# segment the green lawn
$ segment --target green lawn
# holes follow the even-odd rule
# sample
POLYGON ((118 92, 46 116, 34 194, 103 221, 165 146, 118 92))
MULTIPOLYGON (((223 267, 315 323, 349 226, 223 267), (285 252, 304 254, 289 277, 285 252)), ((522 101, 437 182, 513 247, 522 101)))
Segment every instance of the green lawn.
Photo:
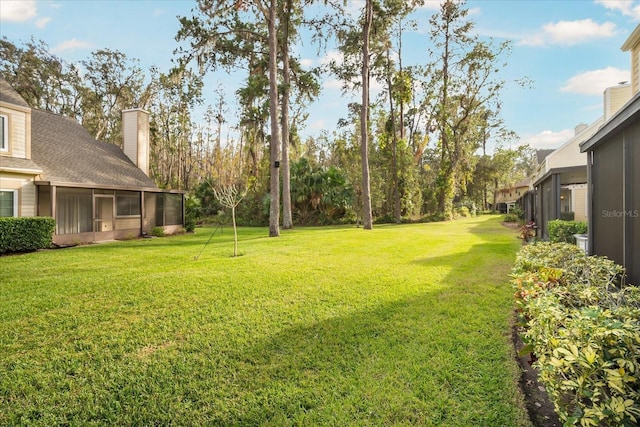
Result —
POLYGON ((205 425, 224 426, 285 425, 374 426, 407 425, 468 426, 529 426, 517 383, 519 374, 510 339, 513 299, 508 277, 519 243, 514 232, 500 225, 500 216, 483 217, 446 223, 377 226, 368 232, 352 227, 306 228, 283 232, 279 239, 268 238, 266 228, 239 228, 239 257, 233 259, 233 234, 230 227, 215 235, 198 260, 194 260, 213 230, 199 229, 192 235, 111 243, 0 258, 0 425, 205 425))

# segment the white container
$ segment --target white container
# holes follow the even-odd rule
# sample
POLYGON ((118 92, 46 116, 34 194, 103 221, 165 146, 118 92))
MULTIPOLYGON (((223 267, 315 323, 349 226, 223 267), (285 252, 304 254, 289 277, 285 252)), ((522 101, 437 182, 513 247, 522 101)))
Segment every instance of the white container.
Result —
POLYGON ((573 235, 576 240, 576 245, 580 248, 586 253, 588 253, 588 235, 586 234, 575 234, 573 235))

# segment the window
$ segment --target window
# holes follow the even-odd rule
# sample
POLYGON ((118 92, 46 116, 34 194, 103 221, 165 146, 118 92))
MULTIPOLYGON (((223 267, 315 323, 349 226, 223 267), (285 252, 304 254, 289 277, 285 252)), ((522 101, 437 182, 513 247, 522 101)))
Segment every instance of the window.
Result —
POLYGON ((116 191, 116 199, 117 209, 116 214, 118 217, 133 216, 141 216, 141 206, 140 193, 136 192, 124 191, 116 191))
POLYGON ((92 194, 91 190, 66 188, 57 188, 56 211, 56 225, 57 229, 56 234, 72 234, 92 231, 93 215, 93 207, 92 194))
POLYGON ((8 116, 4 115, 0 115, 0 152, 5 152, 9 150, 9 145, 8 124, 8 116))
POLYGON ((182 203, 182 195, 180 194, 158 193, 156 201, 156 226, 175 225, 179 225, 183 224, 183 218, 182 214, 183 210, 182 203))
POLYGON ((0 217, 12 217, 17 216, 18 210, 18 203, 17 190, 0 190, 0 217))

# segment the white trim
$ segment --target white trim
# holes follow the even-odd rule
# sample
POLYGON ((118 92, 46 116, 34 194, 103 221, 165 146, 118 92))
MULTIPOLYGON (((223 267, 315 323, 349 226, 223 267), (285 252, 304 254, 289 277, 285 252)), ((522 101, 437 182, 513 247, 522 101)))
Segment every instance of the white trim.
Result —
POLYGON ((18 215, 18 190, 16 189, 4 189, 0 188, 0 192, 12 192, 13 194, 13 217, 17 217, 18 215))
POLYGON ((0 152, 8 152, 9 150, 9 129, 8 125, 9 119, 8 115, 2 114, 0 116, 3 120, 2 119, 2 124, 0 126, 2 126, 2 133, 3 137, 1 142, 0 140, 0 152))

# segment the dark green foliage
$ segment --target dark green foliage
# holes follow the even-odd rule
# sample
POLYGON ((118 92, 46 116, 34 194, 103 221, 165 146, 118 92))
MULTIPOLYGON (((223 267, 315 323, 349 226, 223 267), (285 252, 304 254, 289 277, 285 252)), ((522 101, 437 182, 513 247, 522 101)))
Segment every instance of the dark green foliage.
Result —
POLYGON ((47 217, 0 217, 0 253, 11 252, 19 252, 32 251, 50 247, 55 229, 55 219, 47 217))
POLYGON ((513 213, 509 213, 504 216, 504 222, 517 222, 519 221, 519 217, 515 214, 513 213))
POLYGON ((302 158, 291 164, 291 190, 293 215, 297 223, 301 225, 320 224, 332 224, 339 223, 349 212, 354 202, 354 195, 353 188, 347 180, 346 174, 340 169, 334 166, 326 168, 314 165, 306 158, 302 158))
POLYGON ((165 236, 164 229, 163 227, 153 227, 151 231, 151 235, 155 237, 163 237, 165 236))
POLYGON ((548 229, 550 241, 556 243, 563 242, 573 244, 577 243, 572 235, 577 234, 585 234, 587 231, 587 223, 585 222, 558 220, 553 220, 548 222, 548 229))
POLYGON ((570 221, 574 221, 575 217, 575 213, 571 211, 567 212, 562 212, 561 211, 559 220, 570 221))
POLYGON ((517 216, 519 219, 523 219, 524 217, 524 213, 520 205, 516 204, 510 209, 510 213, 511 213, 517 216))
POLYGON ((201 208, 200 201, 197 197, 193 196, 189 196, 185 198, 185 231, 190 232, 194 231, 198 220, 201 216, 201 208))

